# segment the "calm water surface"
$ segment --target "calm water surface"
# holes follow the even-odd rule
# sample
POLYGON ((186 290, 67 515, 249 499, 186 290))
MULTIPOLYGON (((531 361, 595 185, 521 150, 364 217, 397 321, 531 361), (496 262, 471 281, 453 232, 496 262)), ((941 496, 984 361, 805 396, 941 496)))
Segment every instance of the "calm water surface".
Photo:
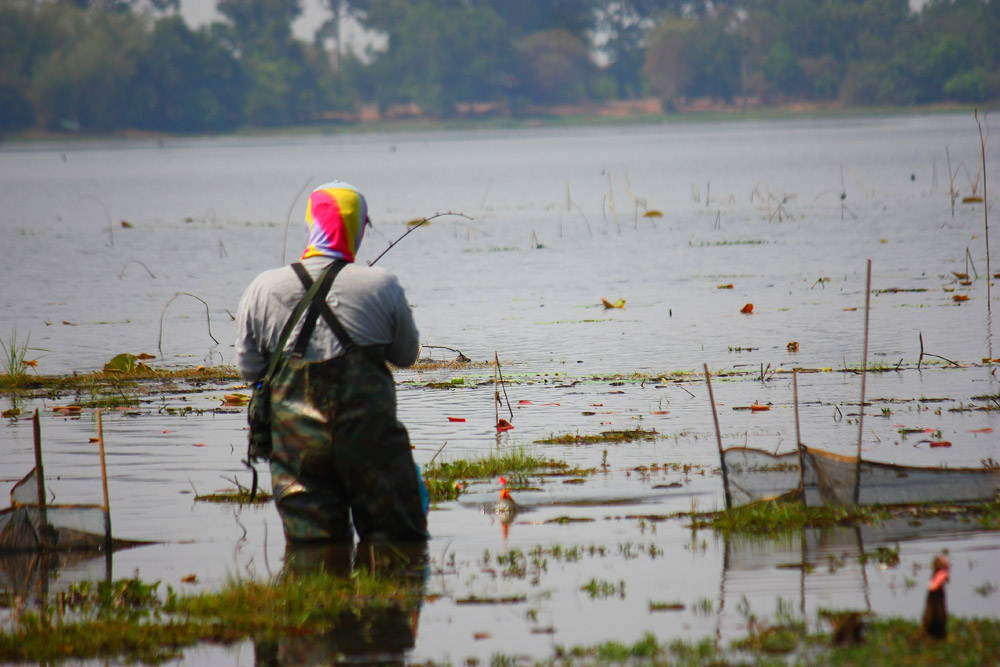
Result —
MULTIPOLYGON (((948 154, 960 196, 972 195, 981 144, 971 115, 396 135, 174 140, 155 142, 7 145, 0 152, 0 339, 28 340, 43 375, 94 370, 120 352, 155 354, 162 368, 234 363, 232 316, 243 288, 259 271, 295 260, 304 245, 303 192, 332 178, 351 181, 367 194, 375 224, 359 259, 372 260, 416 218, 452 210, 473 218, 443 217, 411 234, 378 263, 398 275, 415 310, 426 355, 450 359, 450 347, 481 363, 500 357, 516 429, 496 437, 491 368, 398 373, 400 411, 422 464, 434 457, 469 458, 520 446, 579 466, 609 466, 580 486, 551 478, 516 496, 525 509, 505 535, 491 511, 499 486, 488 483, 431 513, 430 554, 436 565, 407 659, 461 660, 501 653, 545 658, 558 645, 675 637, 732 636, 743 630, 747 608, 764 617, 789 606, 814 620, 818 607, 870 609, 881 614, 920 615, 929 559, 944 546, 952 550, 951 608, 960 615, 998 615, 1000 538, 954 525, 899 526, 759 544, 737 543, 650 516, 722 505, 712 413, 700 369, 735 375, 714 384, 724 442, 787 452, 795 441, 791 367, 819 370, 798 377, 803 442, 847 454, 857 446, 860 374, 864 327, 866 259, 873 260, 868 365, 898 370, 868 375, 862 448, 868 458, 912 465, 979 467, 984 459, 1000 459, 998 412, 983 410, 1000 391, 989 315, 983 204, 950 204, 948 154), (585 446, 541 446, 540 437, 639 427, 658 432, 655 442, 585 446), (899 566, 859 565, 859 554, 899 543, 899 566), (497 555, 534 550, 524 572, 506 572, 497 555), (524 597, 515 604, 461 605, 471 597, 524 597), (692 472, 648 470, 653 463, 693 463, 692 472), (462 379, 450 390, 428 390, 427 381, 462 379), (772 404, 767 414, 731 409, 754 402, 772 404), (616 592, 594 597, 585 586, 606 582, 616 592), (650 603, 683 603, 682 611, 650 611, 650 603), (623 309, 604 310, 601 298, 627 301, 623 309), (951 448, 929 448, 930 438, 952 441, 951 448), (927 437, 899 434, 902 429, 926 428, 927 437), (953 273, 970 273, 971 285, 962 285, 953 273), (560 516, 590 521, 552 524, 560 516)), ((104 416, 115 535, 159 543, 114 554, 114 576, 134 574, 187 590, 216 586, 236 575, 280 572, 284 546, 276 510, 196 505, 191 496, 249 480, 239 460, 244 452, 243 412, 215 412, 230 384, 152 400, 131 411, 104 416), (181 417, 163 409, 187 405, 205 412, 181 417)), ((41 409, 49 485, 62 503, 100 500, 92 413, 72 421, 44 411, 62 400, 20 406, 41 409)), ((11 484, 32 466, 30 423, 11 421, 0 429, 0 479, 11 484)), ((246 664, 254 661, 255 646, 188 651, 185 664, 246 664)), ((65 566, 62 579, 103 574, 102 561, 65 566)), ((996 141, 986 147, 990 174, 1000 156, 996 141)))

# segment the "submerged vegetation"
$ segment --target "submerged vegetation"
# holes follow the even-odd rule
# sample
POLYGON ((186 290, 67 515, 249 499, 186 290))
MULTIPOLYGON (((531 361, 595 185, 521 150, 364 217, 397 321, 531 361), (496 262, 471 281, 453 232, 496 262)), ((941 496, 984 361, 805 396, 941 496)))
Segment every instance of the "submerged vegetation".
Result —
MULTIPOLYGON (((0 660, 48 662, 69 659, 117 658, 153 664, 183 656, 183 649, 202 642, 227 644, 248 639, 263 647, 281 637, 314 638, 339 631, 352 634, 391 619, 407 618, 421 604, 421 578, 378 576, 359 571, 343 577, 322 570, 306 574, 289 574, 265 581, 232 581, 218 591, 183 596, 169 587, 161 596, 158 582, 147 583, 135 578, 108 582, 76 584, 39 610, 27 610, 21 600, 5 600, 11 607, 8 621, 0 627, 0 660)), ((947 640, 933 641, 922 636, 918 622, 897 618, 865 617, 863 640, 848 646, 836 646, 829 634, 819 629, 810 632, 806 623, 781 608, 772 623, 747 612, 747 634, 728 643, 712 638, 663 644, 650 632, 632 645, 613 640, 588 647, 556 647, 548 664, 634 664, 637 659, 651 665, 756 664, 820 664, 843 665, 880 664, 934 665, 943 664, 990 664, 1000 649, 1000 620, 951 617, 947 640)), ((623 595, 625 584, 592 580, 583 588, 594 597, 623 595)), ((528 568, 525 558, 509 559, 508 569, 528 568)), ((495 604, 524 603, 524 596, 487 601, 495 604)), ((660 604, 659 609, 678 609, 678 603, 660 604)), ((498 655, 493 664, 509 664, 498 655)))
POLYGON ((346 614, 370 622, 380 614, 395 609, 412 608, 419 600, 419 590, 412 582, 395 578, 379 578, 359 571, 346 578, 321 571, 304 575, 289 575, 266 581, 233 581, 217 592, 183 596, 168 586, 165 597, 158 592, 159 582, 148 583, 135 579, 78 584, 39 611, 13 606, 9 621, 0 627, 0 657, 4 660, 27 660, 45 662, 74 658, 121 657, 131 661, 155 663, 179 656, 182 648, 200 642, 226 643, 246 639, 262 640, 287 634, 316 635, 336 629, 346 614))

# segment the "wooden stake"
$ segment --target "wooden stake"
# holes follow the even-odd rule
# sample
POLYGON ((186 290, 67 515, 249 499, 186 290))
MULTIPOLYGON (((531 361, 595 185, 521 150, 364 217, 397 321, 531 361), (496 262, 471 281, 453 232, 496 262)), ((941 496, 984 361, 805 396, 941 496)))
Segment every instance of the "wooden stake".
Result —
POLYGON ((797 369, 793 369, 792 374, 795 417, 796 437, 796 441, 800 470, 800 484, 799 489, 802 494, 803 505, 805 504, 804 487, 804 466, 803 445, 801 439, 800 428, 799 405, 799 399, 797 385, 797 369))
POLYGON ((707 364, 703 364, 705 375, 712 411, 720 460, 722 475, 723 479, 726 509, 731 509, 732 501, 728 481, 728 474, 724 456, 718 418, 710 379, 710 375, 707 364))
POLYGON ((863 356, 859 418, 858 422, 859 428, 855 479, 854 502, 855 506, 859 505, 860 495, 860 485, 862 458, 861 451, 863 435, 863 423, 865 396, 869 329, 871 282, 871 259, 867 263, 866 289, 865 296, 865 310, 863 356))
POLYGON ((48 528, 46 502, 46 494, 44 484, 44 471, 41 447, 40 418, 36 407, 33 417, 33 433, 37 498, 39 510, 39 534, 40 542, 43 547, 47 545, 49 532, 48 528))
POLYGON ((112 539, 108 482, 105 458, 105 444, 104 442, 101 409, 99 407, 96 414, 97 422, 100 460, 101 469, 105 519, 105 530, 106 550, 110 553, 112 546, 112 539))

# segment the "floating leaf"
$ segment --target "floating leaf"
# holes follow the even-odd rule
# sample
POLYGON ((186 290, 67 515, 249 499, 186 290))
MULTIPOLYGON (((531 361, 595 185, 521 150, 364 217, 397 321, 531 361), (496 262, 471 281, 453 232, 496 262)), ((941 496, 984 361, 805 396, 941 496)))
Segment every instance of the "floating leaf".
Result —
POLYGON ((953 293, 952 298, 954 302, 963 302, 968 300, 969 296, 968 295, 958 294, 954 294, 953 293))
POLYGON ((963 273, 952 271, 953 274, 957 279, 962 280, 967 280, 969 277, 967 273, 963 273))
POLYGON ((740 311, 741 313, 746 314, 752 314, 753 312, 753 304, 751 303, 747 303, 740 311))
POLYGON ((137 369, 138 365, 138 358, 134 355, 127 353, 123 353, 116 356, 104 365, 104 372, 127 373, 134 373, 137 369))
POLYGON ((968 431, 971 433, 992 433, 993 429, 989 427, 985 427, 987 428, 975 429, 968 431))
POLYGON ((197 574, 190 574, 181 578, 181 582, 191 584, 197 583, 197 574))
POLYGON ((643 217, 648 218, 656 218, 663 217, 663 213, 661 211, 653 209, 655 210, 650 210, 643 214, 643 217))
POLYGON ((793 352, 799 352, 799 343, 796 341, 792 341, 787 343, 786 347, 788 351, 793 352))
POLYGON ((133 224, 125 220, 121 220, 120 224, 122 228, 128 229, 133 228, 133 224))
POLYGON ((734 289, 734 285, 731 283, 727 284, 723 284, 717 285, 717 289, 734 289))
POLYGON ((38 364, 38 360, 24 360, 21 362, 23 366, 36 368, 38 364))
POLYGON ((759 404, 754 404, 750 406, 751 411, 753 412, 770 411, 770 406, 759 404))
POLYGON ((0 414, 3 418, 13 418, 20 414, 20 410, 15 408, 11 409, 5 410, 0 414))
POLYGON ((432 223, 425 218, 418 219, 414 219, 407 222, 406 225, 409 227, 415 227, 422 224, 430 225, 432 223))
POLYGON ((963 197, 962 202, 966 204, 973 203, 983 203, 983 198, 979 196, 973 196, 969 196, 963 197))
POLYGON ((449 415, 448 420, 450 422, 466 422, 466 418, 456 417, 450 417, 449 415))
POLYGON ((94 444, 92 443, 97 443, 100 441, 99 438, 95 437, 92 437, 88 438, 88 443, 94 444))
POLYGON ((944 447, 951 447, 953 444, 949 441, 932 441, 928 444, 933 448, 944 447))
POLYGON ((138 360, 144 361, 153 359, 157 358, 155 357, 157 356, 146 353, 142 353, 137 356, 138 360))
POLYGON ((69 405, 67 406, 56 406, 52 408, 54 412, 67 415, 78 414, 82 411, 82 407, 77 405, 69 405))
POLYGON ((601 301, 603 305, 606 309, 619 308, 623 308, 626 303, 624 299, 619 298, 613 303, 602 297, 601 301))

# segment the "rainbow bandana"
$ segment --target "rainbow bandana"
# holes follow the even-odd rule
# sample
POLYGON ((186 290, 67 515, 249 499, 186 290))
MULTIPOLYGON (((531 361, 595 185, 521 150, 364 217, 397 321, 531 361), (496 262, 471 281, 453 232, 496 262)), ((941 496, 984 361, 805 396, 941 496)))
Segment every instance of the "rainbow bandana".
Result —
POLYGON ((334 181, 316 188, 309 197, 305 217, 309 230, 308 244, 301 259, 316 256, 327 256, 353 262, 363 237, 365 225, 368 218, 366 201, 353 185, 339 181, 334 181))

